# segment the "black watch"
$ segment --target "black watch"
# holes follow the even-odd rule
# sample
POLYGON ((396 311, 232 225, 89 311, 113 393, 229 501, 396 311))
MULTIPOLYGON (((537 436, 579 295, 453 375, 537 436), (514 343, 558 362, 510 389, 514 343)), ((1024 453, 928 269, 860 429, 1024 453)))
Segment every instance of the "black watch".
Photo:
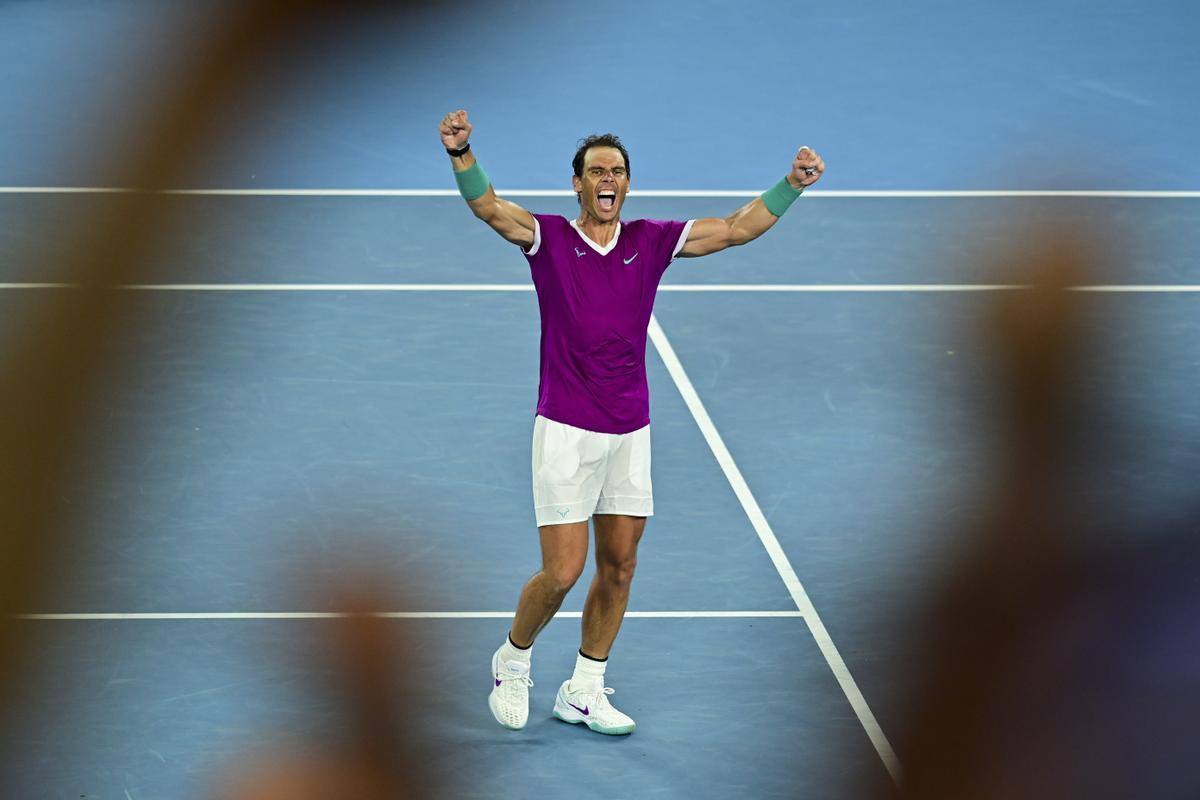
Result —
POLYGON ((447 148, 446 150, 449 155, 455 157, 459 157, 465 154, 470 150, 470 145, 468 141, 462 148, 458 149, 453 149, 447 148))

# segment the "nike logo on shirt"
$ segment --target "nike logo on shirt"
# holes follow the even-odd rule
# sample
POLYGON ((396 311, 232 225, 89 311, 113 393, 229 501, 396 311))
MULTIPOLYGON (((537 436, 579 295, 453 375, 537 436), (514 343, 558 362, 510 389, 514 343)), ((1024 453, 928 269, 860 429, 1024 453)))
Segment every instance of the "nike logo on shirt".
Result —
POLYGON ((625 265, 629 265, 634 259, 636 259, 639 254, 635 252, 634 256, 628 259, 623 259, 623 261, 625 265))
POLYGON ((586 255, 586 251, 582 251, 578 248, 576 246, 575 251, 577 257, 582 257, 586 255))

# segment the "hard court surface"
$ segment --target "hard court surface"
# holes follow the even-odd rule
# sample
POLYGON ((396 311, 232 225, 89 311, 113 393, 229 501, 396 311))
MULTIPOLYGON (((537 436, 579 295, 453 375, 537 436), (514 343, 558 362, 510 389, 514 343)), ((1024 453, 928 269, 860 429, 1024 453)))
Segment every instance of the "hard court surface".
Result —
MULTIPOLYGON (((1129 3, 1019 2, 1002 6, 766 3, 743 11, 714 1, 586 6, 540 2, 479 4, 451 27, 436 4, 307 34, 277 66, 254 74, 185 188, 248 191, 166 195, 171 237, 131 282, 124 362, 95 400, 85 443, 90 479, 62 490, 79 531, 55 608, 28 608, 42 680, 2 732, 5 798, 206 798, 225 768, 262 743, 316 736, 337 718, 310 647, 326 608, 302 587, 337 581, 348 554, 367 553, 405 599, 388 624, 417 646, 405 666, 424 698, 411 723, 449 797, 886 797, 904 759, 889 740, 921 662, 908 637, 930 586, 959 552, 949 520, 970 507, 987 449, 979 418, 994 387, 975 323, 998 291, 981 253, 1049 215, 1121 239, 1120 253, 1096 279, 1086 302, 1104 355, 1088 379, 1107 396, 1133 445, 1099 466, 1108 509, 1136 526, 1186 512, 1200 466, 1195 374, 1200 362, 1200 198, 1195 148, 1198 11, 1178 2, 1129 3), (633 187, 624 216, 682 219, 725 215, 782 176, 801 143, 821 151, 829 172, 765 237, 741 249, 671 265, 658 296, 649 352, 656 514, 646 528, 630 608, 607 671, 615 704, 638 721, 634 736, 606 738, 550 718, 555 689, 572 668, 588 571, 535 646, 531 722, 524 732, 502 731, 487 713, 488 660, 538 555, 529 484, 529 450, 537 377, 538 311, 524 259, 465 210, 436 136, 437 120, 462 106, 477 126, 471 142, 498 191, 536 212, 574 214, 568 167, 579 136, 612 129, 629 144, 633 187)), ((0 353, 21 345, 26 316, 54 305, 56 226, 114 201, 99 191, 119 178, 95 151, 128 141, 151 109, 151 61, 192 45, 205 13, 187 4, 41 2, 0 4, 0 96, 8 121, 0 158, 0 353)))

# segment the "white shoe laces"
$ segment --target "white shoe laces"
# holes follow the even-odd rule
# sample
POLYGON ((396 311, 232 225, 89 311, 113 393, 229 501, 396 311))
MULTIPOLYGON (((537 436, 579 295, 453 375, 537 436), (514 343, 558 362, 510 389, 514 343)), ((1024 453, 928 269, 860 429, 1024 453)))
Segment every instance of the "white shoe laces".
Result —
POLYGON ((615 690, 610 687, 604 687, 601 693, 596 694, 595 708, 599 713, 612 712, 618 714, 622 713, 613 708, 607 698, 608 695, 612 695, 615 690))
POLYGON ((612 695, 616 690, 611 687, 603 687, 598 690, 581 690, 577 692, 571 692, 568 685, 568 696, 589 700, 587 704, 597 709, 613 709, 607 698, 608 695, 612 695))
POLYGON ((496 679, 502 682, 502 688, 506 690, 513 689, 522 684, 527 688, 533 687, 534 683, 530 676, 530 671, 528 667, 519 671, 510 668, 510 664, 520 662, 501 662, 501 671, 496 675, 496 679))

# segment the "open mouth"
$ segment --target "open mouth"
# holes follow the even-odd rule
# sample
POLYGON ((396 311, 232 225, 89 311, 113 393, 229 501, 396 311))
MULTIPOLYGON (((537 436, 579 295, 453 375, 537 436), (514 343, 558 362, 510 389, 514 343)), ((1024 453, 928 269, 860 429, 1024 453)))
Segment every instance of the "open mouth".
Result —
POLYGON ((615 192, 606 190, 598 193, 597 197, 600 208, 605 211, 610 210, 615 206, 616 196, 615 192))

